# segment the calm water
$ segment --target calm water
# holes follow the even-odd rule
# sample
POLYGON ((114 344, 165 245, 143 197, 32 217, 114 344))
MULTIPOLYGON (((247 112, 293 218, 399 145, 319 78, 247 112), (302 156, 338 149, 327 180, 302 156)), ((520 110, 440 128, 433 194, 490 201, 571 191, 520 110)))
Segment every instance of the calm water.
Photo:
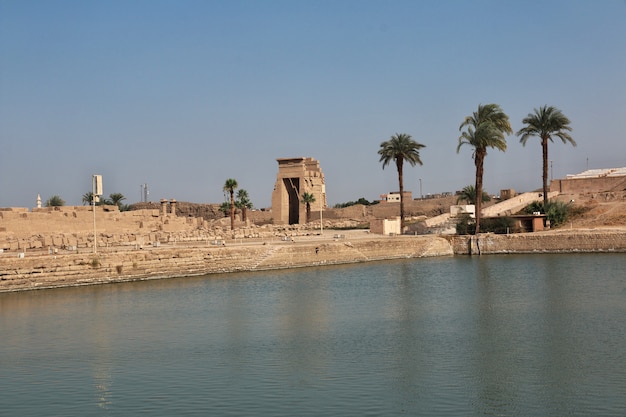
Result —
POLYGON ((465 257, 411 260, 278 272, 225 275, 0 295, 0 416, 7 416, 375 416, 415 415, 432 416, 626 416, 626 254, 465 257))

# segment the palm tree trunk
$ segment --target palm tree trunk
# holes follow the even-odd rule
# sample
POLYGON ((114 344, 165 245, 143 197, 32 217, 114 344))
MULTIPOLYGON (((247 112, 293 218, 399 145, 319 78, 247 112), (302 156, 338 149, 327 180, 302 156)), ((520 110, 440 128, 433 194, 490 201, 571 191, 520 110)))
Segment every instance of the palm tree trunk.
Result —
POLYGON ((400 223, 401 228, 400 233, 403 235, 405 222, 404 221, 404 199, 403 176, 403 158, 398 157, 396 161, 397 168, 398 172, 399 187, 400 197, 400 209, 401 225, 400 223))
POLYGON ((232 189, 230 192, 231 205, 230 210, 231 226, 231 230, 234 230, 234 215, 235 211, 234 196, 234 192, 232 189))
POLYGON ((485 151, 478 149, 475 152, 476 179, 475 188, 476 192, 475 215, 475 225, 476 223, 475 235, 479 234, 480 230, 480 219, 481 215, 482 195, 483 183, 484 163, 485 151))
POLYGON ((310 218, 311 210, 310 203, 306 203, 306 215, 307 223, 310 223, 310 218))
POLYGON ((547 209, 548 197, 548 137, 543 137, 542 140, 543 162, 543 202, 544 214, 547 209))

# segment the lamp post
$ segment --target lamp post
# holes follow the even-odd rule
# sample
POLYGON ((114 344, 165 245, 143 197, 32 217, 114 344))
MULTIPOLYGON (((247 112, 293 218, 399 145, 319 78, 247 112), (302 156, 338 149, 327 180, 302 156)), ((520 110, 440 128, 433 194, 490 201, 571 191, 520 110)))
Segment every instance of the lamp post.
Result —
POLYGON ((102 194, 102 176, 93 174, 92 177, 92 200, 93 216, 94 238, 93 250, 94 254, 97 253, 97 245, 96 222, 96 201, 99 201, 99 198, 102 194))
POLYGON ((422 180, 423 179, 419 178, 420 190, 420 199, 423 199, 422 186, 422 180))

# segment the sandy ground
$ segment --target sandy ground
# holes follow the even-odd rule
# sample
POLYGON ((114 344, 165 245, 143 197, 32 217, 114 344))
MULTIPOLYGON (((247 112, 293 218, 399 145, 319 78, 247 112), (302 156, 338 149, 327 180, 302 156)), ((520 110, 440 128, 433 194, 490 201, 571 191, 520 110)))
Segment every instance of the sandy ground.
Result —
POLYGON ((596 193, 572 195, 560 195, 557 200, 572 204, 579 213, 574 215, 563 225, 559 229, 613 229, 626 230, 626 192, 603 193, 596 193))

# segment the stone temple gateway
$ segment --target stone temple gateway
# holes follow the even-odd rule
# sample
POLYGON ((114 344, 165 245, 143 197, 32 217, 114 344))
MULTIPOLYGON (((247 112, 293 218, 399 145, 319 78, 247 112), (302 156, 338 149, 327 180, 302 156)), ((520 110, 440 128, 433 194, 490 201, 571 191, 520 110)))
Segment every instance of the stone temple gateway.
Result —
POLYGON ((279 169, 272 196, 272 211, 275 224, 302 224, 306 222, 306 205, 300 202, 304 193, 312 193, 316 201, 311 204, 311 219, 319 219, 320 210, 326 208, 326 193, 324 176, 317 160, 313 158, 297 157, 293 158, 277 158, 279 169))

